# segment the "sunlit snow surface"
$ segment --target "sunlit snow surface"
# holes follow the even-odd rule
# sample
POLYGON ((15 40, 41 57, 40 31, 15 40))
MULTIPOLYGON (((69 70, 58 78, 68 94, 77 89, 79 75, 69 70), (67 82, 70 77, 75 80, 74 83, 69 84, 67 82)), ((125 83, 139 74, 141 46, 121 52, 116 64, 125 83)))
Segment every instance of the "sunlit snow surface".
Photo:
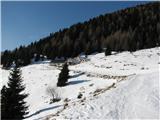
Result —
MULTIPOLYGON (((65 87, 60 88, 56 88, 57 93, 59 94, 62 99, 60 102, 49 104, 51 97, 46 93, 46 89, 50 86, 55 87, 57 82, 58 75, 60 71, 59 68, 50 65, 49 61, 41 62, 23 67, 21 68, 24 82, 26 86, 25 92, 30 94, 26 99, 29 109, 28 120, 39 119, 47 119, 51 120, 55 118, 60 119, 158 119, 160 114, 159 109, 160 108, 159 104, 160 100, 159 91, 159 67, 160 63, 159 59, 160 55, 160 49, 157 47, 155 48, 137 51, 132 53, 128 52, 124 52, 115 54, 108 56, 104 56, 104 53, 95 54, 88 56, 90 60, 86 62, 83 62, 77 65, 71 66, 69 67, 70 73, 69 85, 65 87), (68 106, 64 107, 66 103, 64 101, 65 97, 71 100, 67 102, 68 106), (78 99, 79 92, 83 94, 82 98, 78 99), (98 93, 95 92, 97 89, 100 90, 98 93)), ((8 80, 9 71, 1 69, 2 85, 6 84, 8 80)))

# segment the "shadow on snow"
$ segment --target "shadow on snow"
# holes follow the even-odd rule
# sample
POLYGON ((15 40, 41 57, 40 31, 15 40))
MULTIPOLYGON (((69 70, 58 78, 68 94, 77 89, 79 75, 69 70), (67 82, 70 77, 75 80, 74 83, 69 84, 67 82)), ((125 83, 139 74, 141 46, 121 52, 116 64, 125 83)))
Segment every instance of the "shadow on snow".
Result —
POLYGON ((74 80, 76 81, 72 81, 68 82, 68 85, 73 85, 82 83, 90 81, 91 80, 74 80))
POLYGON ((85 74, 85 72, 83 72, 69 77, 70 78, 75 78, 85 74))
POLYGON ((28 118, 38 114, 42 112, 43 112, 53 109, 60 107, 62 105, 56 105, 58 106, 54 106, 46 108, 39 110, 34 113, 30 115, 25 117, 26 118, 28 118))

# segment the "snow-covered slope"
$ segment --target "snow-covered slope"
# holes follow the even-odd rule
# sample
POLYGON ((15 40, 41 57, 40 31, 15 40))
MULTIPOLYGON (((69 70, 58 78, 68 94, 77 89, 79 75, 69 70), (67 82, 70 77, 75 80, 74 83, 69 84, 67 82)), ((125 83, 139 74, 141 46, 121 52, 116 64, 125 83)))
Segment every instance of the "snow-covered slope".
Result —
POLYGON ((60 112, 60 116, 52 117, 50 118, 56 118, 79 119, 130 119, 154 119, 159 118, 159 107, 158 84, 154 84, 158 81, 158 73, 154 72, 156 73, 151 73, 144 76, 145 75, 139 75, 132 77, 126 81, 124 81, 118 84, 116 84, 115 88, 109 90, 104 93, 103 93, 98 96, 94 96, 91 98, 84 101, 86 102, 77 102, 76 105, 72 105, 70 106, 61 113, 60 112))
MULTIPOLYGON (((160 52, 159 48, 153 48, 151 49, 142 50, 131 53, 125 52, 111 55, 106 57, 103 53, 95 54, 89 56, 89 61, 76 65, 69 67, 70 73, 69 85, 65 87, 59 88, 56 87, 57 80, 60 70, 56 66, 50 65, 49 61, 42 62, 38 64, 34 64, 21 68, 24 81, 26 88, 25 92, 30 94, 26 100, 29 106, 29 114, 26 119, 30 120, 35 119, 49 119, 51 120, 55 118, 83 119, 132 119, 130 118, 139 119, 158 119, 160 114, 159 109, 160 96, 159 95, 159 68, 160 62, 159 60, 160 52), (51 97, 47 94, 46 90, 49 86, 53 87, 61 98, 61 101, 55 103, 49 104, 50 99, 51 97), (80 92, 83 96, 79 100, 77 97, 80 92), (64 100, 67 98, 69 100, 64 100)), ((5 70, 1 70, 2 81, 2 85, 6 84, 8 80, 9 71, 5 70)))

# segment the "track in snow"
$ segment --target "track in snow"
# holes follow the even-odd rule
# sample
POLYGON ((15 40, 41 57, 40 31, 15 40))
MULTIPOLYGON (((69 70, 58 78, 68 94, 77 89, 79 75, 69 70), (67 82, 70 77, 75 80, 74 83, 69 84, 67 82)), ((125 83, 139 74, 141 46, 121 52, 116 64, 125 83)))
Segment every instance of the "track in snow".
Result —
POLYGON ((58 118, 79 119, 131 119, 137 119, 135 118, 142 119, 158 119, 159 117, 159 103, 160 99, 157 90, 158 92, 158 87, 159 87, 157 83, 158 76, 158 72, 155 73, 154 73, 143 75, 136 75, 131 77, 126 81, 122 81, 116 88, 106 92, 97 97, 93 98, 93 100, 87 100, 84 104, 84 105, 79 104, 75 106, 72 106, 62 112, 58 118))

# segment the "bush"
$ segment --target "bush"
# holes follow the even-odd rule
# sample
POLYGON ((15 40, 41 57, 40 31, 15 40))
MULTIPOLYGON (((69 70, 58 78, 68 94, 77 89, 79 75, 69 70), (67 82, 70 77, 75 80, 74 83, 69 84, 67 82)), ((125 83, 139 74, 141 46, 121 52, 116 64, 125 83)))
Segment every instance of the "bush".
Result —
POLYGON ((53 87, 48 87, 47 89, 47 93, 52 97, 50 101, 50 104, 56 102, 60 101, 61 99, 59 94, 58 93, 56 88, 55 87, 51 88, 53 87))

